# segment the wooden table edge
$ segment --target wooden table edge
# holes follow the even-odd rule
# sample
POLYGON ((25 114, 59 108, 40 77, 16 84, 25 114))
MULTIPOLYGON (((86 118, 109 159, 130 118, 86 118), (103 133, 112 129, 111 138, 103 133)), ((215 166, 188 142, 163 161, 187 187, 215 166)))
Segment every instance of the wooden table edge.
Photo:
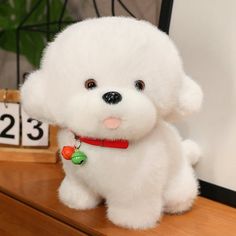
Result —
POLYGON ((0 192, 6 195, 7 196, 12 198, 18 201, 47 215, 48 216, 52 217, 57 220, 70 226, 88 235, 98 236, 102 236, 105 235, 101 233, 94 229, 87 226, 83 224, 81 224, 71 219, 61 215, 53 211, 49 211, 40 205, 34 202, 30 201, 28 201, 20 196, 16 194, 14 194, 9 191, 1 186, 0 187, 0 192))

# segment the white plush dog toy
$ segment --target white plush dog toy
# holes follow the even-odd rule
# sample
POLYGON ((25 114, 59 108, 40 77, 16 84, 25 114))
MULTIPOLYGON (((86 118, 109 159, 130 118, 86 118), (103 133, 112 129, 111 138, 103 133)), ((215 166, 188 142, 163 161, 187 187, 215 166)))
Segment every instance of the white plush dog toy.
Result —
POLYGON ((168 123, 173 120, 180 119, 199 109, 201 105, 202 95, 200 87, 185 74, 178 52, 168 36, 149 23, 143 21, 122 17, 106 17, 97 19, 90 19, 70 26, 56 37, 55 41, 49 44, 45 51, 40 69, 30 74, 21 91, 23 106, 27 113, 40 120, 59 125, 62 129, 59 134, 59 143, 63 156, 67 159, 62 158, 65 177, 59 189, 59 197, 62 202, 72 208, 85 210, 96 207, 105 198, 108 218, 117 225, 135 229, 143 229, 153 227, 160 218, 163 212, 172 213, 181 213, 190 209, 198 192, 198 184, 191 165, 196 162, 200 153, 197 145, 190 140, 182 141, 176 129, 168 123))

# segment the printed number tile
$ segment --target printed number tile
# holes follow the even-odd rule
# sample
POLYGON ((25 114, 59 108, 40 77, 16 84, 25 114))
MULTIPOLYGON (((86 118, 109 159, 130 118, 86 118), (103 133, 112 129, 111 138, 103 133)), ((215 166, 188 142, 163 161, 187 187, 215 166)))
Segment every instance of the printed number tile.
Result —
POLYGON ((48 146, 48 138, 49 128, 48 124, 42 123, 42 122, 35 119, 31 118, 27 115, 21 107, 22 126, 22 145, 25 146, 48 146))
POLYGON ((0 144, 19 145, 20 127, 20 121, 19 104, 15 103, 11 103, 3 104, 5 103, 0 103, 0 144))

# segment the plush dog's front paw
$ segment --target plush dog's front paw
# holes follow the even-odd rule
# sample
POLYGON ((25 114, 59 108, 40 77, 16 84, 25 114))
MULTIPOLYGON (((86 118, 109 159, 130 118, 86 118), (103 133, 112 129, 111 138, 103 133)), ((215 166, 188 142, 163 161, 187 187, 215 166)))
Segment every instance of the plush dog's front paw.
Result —
POLYGON ((144 207, 140 207, 140 205, 129 207, 120 207, 109 206, 108 208, 108 212, 107 212, 109 220, 110 220, 115 224, 122 227, 133 229, 146 229, 155 227, 161 216, 161 208, 159 204, 157 206, 153 205, 153 209, 149 206, 144 207))
POLYGON ((65 178, 61 184, 59 188, 59 199, 66 205, 71 208, 83 210, 90 209, 94 208, 100 203, 101 199, 100 197, 85 186, 67 178, 65 178))

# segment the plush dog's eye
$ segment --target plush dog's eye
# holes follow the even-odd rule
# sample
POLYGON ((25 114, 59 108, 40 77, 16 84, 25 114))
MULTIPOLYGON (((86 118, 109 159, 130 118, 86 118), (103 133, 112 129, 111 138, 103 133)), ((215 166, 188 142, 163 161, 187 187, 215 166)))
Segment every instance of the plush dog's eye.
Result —
POLYGON ((97 86, 97 84, 95 80, 93 79, 89 79, 85 81, 85 88, 90 89, 96 88, 97 86))
POLYGON ((136 80, 138 81, 135 81, 135 86, 137 90, 144 90, 145 86, 145 85, 144 81, 140 80, 136 80))

